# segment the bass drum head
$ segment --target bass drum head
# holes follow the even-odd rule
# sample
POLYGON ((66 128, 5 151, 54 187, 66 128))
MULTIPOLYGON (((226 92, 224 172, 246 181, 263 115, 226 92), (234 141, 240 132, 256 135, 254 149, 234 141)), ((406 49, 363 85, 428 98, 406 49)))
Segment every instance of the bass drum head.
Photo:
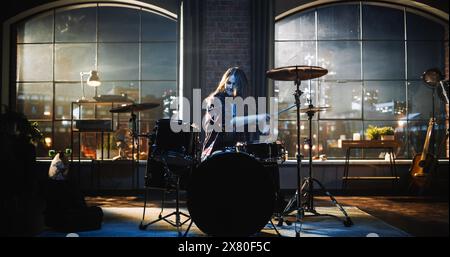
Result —
POLYGON ((250 236, 260 231, 269 221, 273 213, 275 195, 270 173, 257 161, 252 157, 244 153, 228 152, 221 152, 213 155, 202 163, 199 166, 192 174, 190 184, 188 188, 188 195, 187 203, 189 212, 191 217, 200 230, 211 236, 250 236))

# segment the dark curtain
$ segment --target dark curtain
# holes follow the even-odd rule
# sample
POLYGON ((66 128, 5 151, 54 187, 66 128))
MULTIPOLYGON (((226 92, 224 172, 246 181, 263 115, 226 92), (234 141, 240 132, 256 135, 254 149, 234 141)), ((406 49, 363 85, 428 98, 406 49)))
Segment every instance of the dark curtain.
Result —
POLYGON ((274 22, 274 0, 252 0, 252 13, 251 54, 252 80, 251 80, 253 92, 249 92, 256 97, 263 97, 270 96, 271 86, 271 82, 266 79, 266 71, 273 67, 274 22))
MULTIPOLYGON (((202 42, 202 27, 204 6, 206 1, 200 0, 181 0, 180 11, 180 27, 183 22, 183 28, 184 32, 183 39, 183 52, 184 50, 183 59, 183 71, 184 75, 183 80, 183 93, 186 98, 190 100, 191 104, 191 115, 192 115, 192 89, 198 88, 202 88, 204 74, 202 68, 203 47, 202 42)), ((191 121, 194 120, 192 116, 191 121)))

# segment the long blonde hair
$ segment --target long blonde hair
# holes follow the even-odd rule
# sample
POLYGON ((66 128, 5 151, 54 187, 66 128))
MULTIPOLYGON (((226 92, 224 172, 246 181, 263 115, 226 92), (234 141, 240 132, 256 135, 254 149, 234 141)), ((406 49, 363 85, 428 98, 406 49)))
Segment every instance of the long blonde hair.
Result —
POLYGON ((216 89, 212 94, 210 94, 208 98, 214 97, 225 92, 226 84, 229 79, 232 75, 234 75, 236 79, 236 96, 240 96, 243 97, 244 91, 245 90, 247 90, 248 86, 248 81, 245 74, 243 70, 238 67, 232 67, 227 70, 223 75, 221 80, 216 89))

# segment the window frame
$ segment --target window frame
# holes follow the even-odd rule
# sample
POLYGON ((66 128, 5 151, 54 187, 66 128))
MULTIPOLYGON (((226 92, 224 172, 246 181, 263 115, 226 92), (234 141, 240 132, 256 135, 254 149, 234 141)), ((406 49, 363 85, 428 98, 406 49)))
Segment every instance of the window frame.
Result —
MULTIPOLYGON (((408 25, 407 20, 408 14, 418 15, 433 22, 443 26, 445 28, 443 32, 447 39, 439 40, 428 40, 434 42, 438 42, 442 45, 442 49, 445 53, 444 43, 448 41, 448 14, 443 18, 442 13, 433 14, 405 5, 401 5, 397 3, 391 3, 372 1, 348 1, 344 2, 330 1, 321 1, 321 3, 312 3, 299 6, 279 15, 275 19, 275 27, 278 22, 290 17, 304 13, 306 14, 315 13, 315 39, 310 41, 316 42, 316 52, 319 51, 318 44, 324 41, 342 41, 342 39, 328 40, 322 40, 318 39, 318 16, 317 12, 322 8, 344 5, 359 5, 359 14, 360 18, 358 25, 361 31, 358 39, 352 41, 361 42, 360 52, 361 51, 361 80, 345 80, 349 82, 361 82, 362 92, 364 94, 367 82, 380 81, 395 81, 392 79, 364 79, 364 63, 363 54, 365 42, 374 42, 378 41, 383 42, 404 42, 405 47, 404 60, 404 66, 405 74, 404 78, 397 80, 401 83, 404 83, 405 93, 405 102, 407 107, 410 100, 408 94, 408 86, 411 81, 416 81, 408 78, 408 42, 423 41, 425 40, 411 40, 407 38, 408 25), (378 6, 402 11, 403 17, 403 29, 405 34, 403 40, 376 40, 364 39, 363 6, 378 6)), ((329 118, 321 118, 319 113, 313 121, 318 129, 321 122, 334 121, 357 121, 363 123, 363 133, 366 128, 366 124, 371 122, 375 123, 380 122, 390 123, 399 121, 392 119, 379 120, 375 119, 366 119, 364 98, 362 99, 361 106, 361 119, 345 118, 341 119, 329 118)), ((408 119, 408 123, 405 125, 404 132, 402 136, 407 138, 406 155, 401 159, 410 159, 412 156, 410 145, 410 139, 409 122, 429 122, 426 120, 408 119)), ((273 60, 277 59, 276 55, 277 51, 276 44, 283 42, 288 42, 295 43, 309 41, 302 39, 278 39, 275 33, 273 48, 273 60)), ((329 82, 329 80, 320 78, 314 80, 315 100, 314 104, 319 106, 319 89, 323 82, 329 82)), ((277 90, 275 83, 271 81, 273 89, 269 92, 272 96, 276 96, 277 90)), ((318 139, 314 143, 317 147, 322 140, 319 129, 317 132, 318 139)), ((283 119, 283 122, 288 122, 290 119, 283 119)), ((339 82, 339 80, 332 80, 330 81, 339 82)), ((361 159, 368 160, 362 156, 361 159)), ((281 65, 275 64, 275 66, 283 66, 281 65)), ((353 40, 344 40, 348 42, 353 40)), ((338 160, 343 158, 334 158, 338 160)), ((316 61, 318 56, 316 53, 316 61)))
MULTIPOLYGON (((8 33, 4 32, 4 35, 8 34, 10 51, 8 52, 9 60, 9 67, 3 69, 3 75, 7 69, 9 74, 7 78, 3 77, 4 81, 8 81, 9 88, 8 92, 9 106, 13 110, 17 109, 17 98, 18 94, 17 89, 19 84, 28 83, 31 81, 19 81, 16 70, 17 66, 17 45, 24 45, 41 44, 39 43, 17 42, 17 25, 28 20, 40 15, 45 15, 49 13, 53 19, 52 42, 45 43, 52 45, 53 50, 51 67, 53 75, 51 81, 44 81, 52 84, 53 91, 52 102, 52 114, 51 119, 30 119, 30 121, 34 121, 52 124, 52 130, 51 134, 52 144, 55 144, 56 125, 65 122, 70 121, 69 117, 65 118, 58 118, 56 114, 56 97, 55 93, 57 85, 66 84, 74 84, 74 86, 79 87, 80 80, 56 80, 55 71, 56 62, 55 49, 57 45, 72 44, 95 44, 95 69, 98 69, 98 49, 100 44, 116 44, 119 42, 101 42, 98 38, 98 10, 102 7, 113 7, 137 9, 139 17, 139 40, 126 43, 134 43, 139 45, 138 57, 139 77, 136 81, 138 82, 139 98, 135 100, 140 103, 141 97, 141 85, 145 83, 173 83, 175 86, 174 90, 177 95, 179 94, 179 84, 180 46, 179 23, 177 15, 154 5, 143 3, 131 3, 125 0, 117 0, 109 1, 99 0, 95 2, 82 0, 80 1, 66 1, 66 4, 49 4, 32 9, 16 16, 6 22, 10 26, 6 26, 8 33), (83 8, 95 8, 96 16, 95 27, 96 25, 96 37, 95 41, 86 41, 60 42, 55 40, 55 27, 56 13, 83 8), (143 66, 142 59, 142 45, 154 43, 171 43, 175 44, 176 59, 175 60, 175 73, 173 79, 148 79, 144 80, 141 71, 143 66), (142 40, 142 13, 149 13, 172 20, 176 23, 174 40, 142 40)), ((102 82, 108 83, 122 82, 117 80, 102 80, 102 82)), ((48 159, 48 157, 38 156, 38 159, 48 159)), ((30 83, 40 83, 37 80, 30 83)))

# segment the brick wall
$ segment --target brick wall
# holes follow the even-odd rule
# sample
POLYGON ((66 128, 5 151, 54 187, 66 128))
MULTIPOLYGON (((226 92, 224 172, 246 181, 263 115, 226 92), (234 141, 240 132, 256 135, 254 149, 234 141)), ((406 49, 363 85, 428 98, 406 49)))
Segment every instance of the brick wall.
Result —
POLYGON ((205 50, 203 63, 204 71, 204 87, 201 94, 205 96, 212 92, 217 86, 223 74, 228 67, 238 66, 242 68, 246 74, 249 80, 251 80, 250 74, 251 68, 251 16, 251 4, 250 0, 206 0, 204 23, 204 30, 203 45, 205 50))

